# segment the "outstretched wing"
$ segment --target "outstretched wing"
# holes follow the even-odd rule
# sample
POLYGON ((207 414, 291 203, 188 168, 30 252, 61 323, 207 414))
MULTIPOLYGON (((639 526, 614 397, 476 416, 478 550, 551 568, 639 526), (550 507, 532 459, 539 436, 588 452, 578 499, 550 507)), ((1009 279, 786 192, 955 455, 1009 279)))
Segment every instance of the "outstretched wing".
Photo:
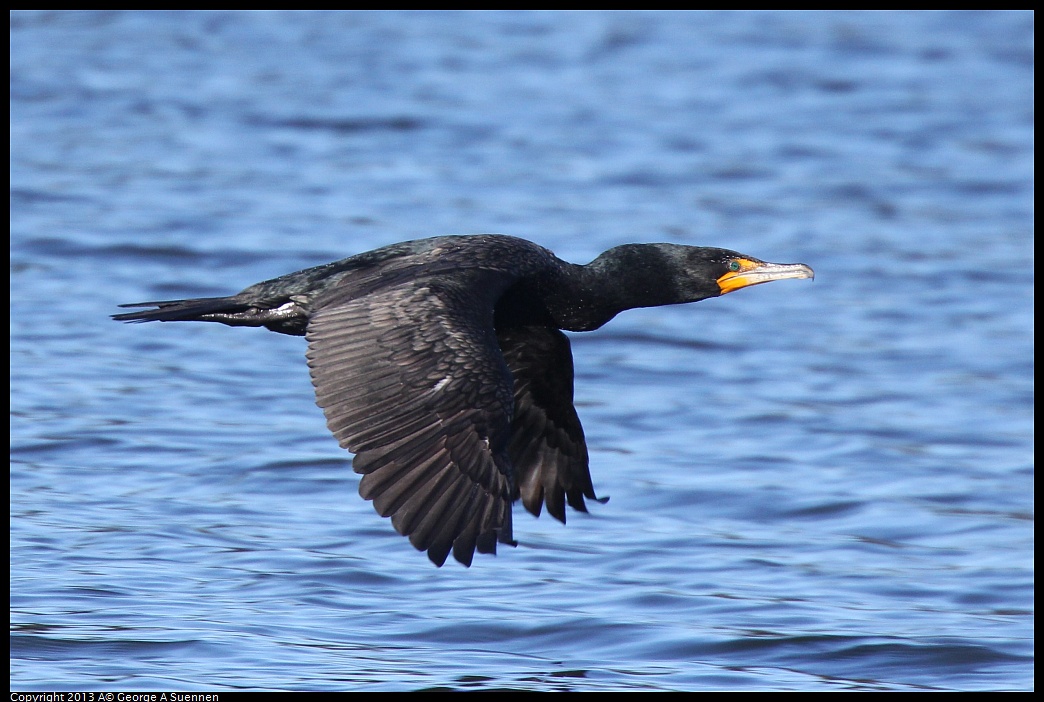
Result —
POLYGON ((363 475, 359 489, 382 516, 390 516, 395 528, 440 567, 452 549, 455 559, 469 566, 475 550, 494 553, 498 539, 510 542, 510 513, 512 496, 516 489, 507 451, 513 408, 513 379, 497 344, 493 323, 493 302, 508 282, 494 272, 470 270, 406 280, 385 288, 378 284, 362 291, 351 283, 336 287, 317 299, 307 327, 308 361, 318 403, 340 445, 355 453, 354 469, 363 475))
POLYGON ((597 500, 590 477, 588 453, 582 427, 573 404, 573 364, 568 338, 559 330, 542 324, 500 330, 498 338, 506 362, 514 377, 515 408, 508 451, 516 475, 522 501, 528 511, 539 517, 543 502, 551 515, 562 522, 566 521, 565 503, 586 513, 585 497, 597 500))

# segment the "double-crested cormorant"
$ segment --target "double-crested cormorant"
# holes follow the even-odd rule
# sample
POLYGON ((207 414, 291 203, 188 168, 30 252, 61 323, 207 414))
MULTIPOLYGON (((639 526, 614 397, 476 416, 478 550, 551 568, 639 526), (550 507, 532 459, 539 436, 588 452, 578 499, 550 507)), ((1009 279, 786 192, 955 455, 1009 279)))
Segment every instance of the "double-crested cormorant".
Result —
POLYGON ((755 284, 790 278, 813 278, 813 270, 804 264, 772 264, 728 250, 670 244, 629 244, 610 249, 585 266, 570 264, 528 240, 497 235, 439 237, 396 244, 259 283, 228 297, 123 304, 152 309, 113 315, 121 321, 211 321, 233 326, 262 326, 279 333, 306 336, 307 358, 318 403, 341 446, 354 453, 354 470, 362 475, 359 493, 439 567, 451 551, 457 561, 469 566, 475 552, 495 553, 497 541, 512 543, 511 503, 520 498, 528 511, 538 516, 544 503, 552 516, 565 523, 565 504, 586 512, 585 498, 595 499, 583 430, 573 405, 573 370, 569 339, 560 331, 594 331, 625 309, 700 301, 755 284))

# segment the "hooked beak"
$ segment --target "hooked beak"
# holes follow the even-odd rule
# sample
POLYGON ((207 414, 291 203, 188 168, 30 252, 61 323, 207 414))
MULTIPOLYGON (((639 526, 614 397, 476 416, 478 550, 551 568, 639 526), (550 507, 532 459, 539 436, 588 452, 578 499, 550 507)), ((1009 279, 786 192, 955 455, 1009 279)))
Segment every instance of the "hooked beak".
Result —
POLYGON ((717 279, 721 294, 725 294, 746 287, 783 279, 814 279, 814 271, 808 266, 804 264, 777 264, 745 259, 740 261, 742 268, 737 271, 731 271, 717 279))

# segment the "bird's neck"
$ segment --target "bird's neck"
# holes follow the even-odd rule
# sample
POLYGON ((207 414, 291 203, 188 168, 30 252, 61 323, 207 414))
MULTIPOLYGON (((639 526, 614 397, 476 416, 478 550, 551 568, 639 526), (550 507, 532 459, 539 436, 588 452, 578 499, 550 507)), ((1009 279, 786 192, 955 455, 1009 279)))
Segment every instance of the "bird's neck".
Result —
POLYGON ((552 291, 545 295, 548 310, 559 328, 571 331, 589 331, 600 327, 624 310, 673 304, 679 302, 672 285, 668 262, 656 256, 650 256, 649 246, 634 244, 611 248, 587 265, 563 264, 563 275, 554 285, 552 291))

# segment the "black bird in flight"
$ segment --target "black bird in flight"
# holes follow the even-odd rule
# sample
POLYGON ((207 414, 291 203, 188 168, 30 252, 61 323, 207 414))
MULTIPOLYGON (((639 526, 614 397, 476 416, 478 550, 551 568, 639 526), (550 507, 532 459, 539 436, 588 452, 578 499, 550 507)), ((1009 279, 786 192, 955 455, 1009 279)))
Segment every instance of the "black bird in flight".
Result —
POLYGON ((359 493, 439 567, 450 554, 469 567, 475 551, 495 554, 497 541, 513 544, 511 508, 517 498, 535 516, 545 504, 550 515, 565 523, 565 504, 586 512, 585 498, 595 499, 583 429, 573 404, 573 367, 569 339, 561 332, 596 330, 623 310, 699 301, 753 285, 789 278, 814 278, 813 270, 804 264, 773 264, 729 250, 669 244, 629 244, 610 249, 585 266, 567 263, 539 245, 508 235, 442 236, 396 244, 262 282, 229 297, 135 303, 121 306, 153 308, 113 316, 118 321, 211 321, 233 326, 265 327, 279 333, 306 336, 308 363, 318 403, 341 446, 354 453, 354 470, 362 475, 359 493))

